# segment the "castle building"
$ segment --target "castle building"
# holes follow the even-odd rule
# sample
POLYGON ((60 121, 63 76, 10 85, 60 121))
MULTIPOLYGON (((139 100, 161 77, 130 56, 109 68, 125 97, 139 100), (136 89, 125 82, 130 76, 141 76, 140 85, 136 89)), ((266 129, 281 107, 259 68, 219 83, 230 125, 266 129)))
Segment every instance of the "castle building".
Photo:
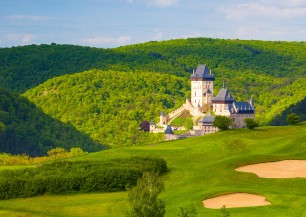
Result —
POLYGON ((177 140, 179 137, 173 133, 175 132, 172 131, 172 129, 170 125, 167 125, 167 127, 165 131, 164 138, 165 141, 173 140, 177 140))
POLYGON ((160 125, 166 125, 168 120, 168 118, 165 112, 163 110, 160 116, 160 125))
POLYGON ((203 110, 208 110, 210 109, 205 109, 211 106, 211 104, 213 96, 214 82, 215 78, 211 72, 206 65, 199 65, 199 66, 193 73, 190 77, 191 83, 191 103, 195 108, 199 107, 203 110), (207 105, 206 107, 204 106, 207 105))
POLYGON ((203 132, 200 134, 208 134, 213 133, 219 131, 219 129, 217 127, 213 126, 213 122, 215 117, 210 114, 212 113, 208 112, 208 114, 201 118, 198 122, 198 125, 199 129, 203 132))
MULTIPOLYGON (((201 107, 203 111, 208 111, 212 109, 215 115, 219 115, 226 116, 232 119, 233 128, 242 128, 247 127, 243 120, 246 118, 255 118, 255 111, 254 100, 251 98, 250 102, 238 102, 233 98, 224 84, 215 97, 213 97, 214 82, 215 78, 211 72, 206 65, 199 65, 197 69, 193 73, 190 77, 191 83, 191 103, 194 108, 201 107)), ((207 131, 210 133, 216 130, 211 127, 213 125, 208 121, 211 121, 213 116, 209 113, 207 118, 204 117, 200 120, 198 125, 202 131, 204 130, 205 135, 205 126, 207 131)))

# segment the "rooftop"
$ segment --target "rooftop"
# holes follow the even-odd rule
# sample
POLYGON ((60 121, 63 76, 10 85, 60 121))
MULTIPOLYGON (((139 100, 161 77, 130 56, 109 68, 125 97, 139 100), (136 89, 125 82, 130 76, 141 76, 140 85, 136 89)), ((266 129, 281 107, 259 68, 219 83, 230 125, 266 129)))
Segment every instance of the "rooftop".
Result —
POLYGON ((213 100, 220 101, 234 102, 235 100, 231 95, 228 90, 227 88, 221 88, 216 97, 213 97, 213 100))
POLYGON ((200 64, 196 70, 190 77, 191 78, 200 78, 212 80, 215 80, 215 78, 211 72, 205 64, 200 64))
POLYGON ((202 123, 213 123, 215 117, 210 114, 210 112, 208 112, 208 114, 200 119, 199 122, 202 123))
POLYGON ((170 125, 167 125, 167 127, 165 133, 166 134, 174 134, 170 125))

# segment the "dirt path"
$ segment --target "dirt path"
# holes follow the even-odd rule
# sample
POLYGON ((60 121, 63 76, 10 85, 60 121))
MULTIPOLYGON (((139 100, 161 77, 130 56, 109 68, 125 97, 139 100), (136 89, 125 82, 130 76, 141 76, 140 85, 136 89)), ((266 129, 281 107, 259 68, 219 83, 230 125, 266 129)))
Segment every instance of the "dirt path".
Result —
POLYGON ((236 171, 245 172, 255 173, 258 176, 264 178, 306 178, 306 160, 283 160, 285 161, 272 162, 249 165, 237 168, 236 171))
POLYGON ((266 201, 266 198, 262 196, 252 194, 242 193, 236 193, 232 194, 229 194, 209 199, 203 201, 203 205, 207 208, 218 209, 222 208, 222 206, 226 205, 226 208, 243 207, 262 206, 272 204, 268 201, 266 201))

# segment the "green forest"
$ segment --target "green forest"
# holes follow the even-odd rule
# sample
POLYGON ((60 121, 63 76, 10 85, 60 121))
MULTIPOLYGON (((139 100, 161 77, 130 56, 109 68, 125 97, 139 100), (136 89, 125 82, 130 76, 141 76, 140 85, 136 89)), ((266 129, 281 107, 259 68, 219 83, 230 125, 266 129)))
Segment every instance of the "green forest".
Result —
POLYGON ((238 101, 245 101, 254 98, 256 107, 256 117, 261 125, 286 125, 286 115, 292 112, 299 114, 302 120, 306 120, 303 104, 306 94, 306 42, 259 41, 229 40, 205 38, 193 38, 191 39, 181 39, 158 42, 153 41, 145 43, 120 47, 112 49, 104 49, 67 45, 33 45, 0 49, 0 85, 7 90, 19 92, 53 118, 74 127, 84 135, 88 135, 96 142, 114 146, 147 144, 163 140, 160 134, 153 135, 139 131, 139 126, 142 121, 152 119, 156 121, 161 110, 168 112, 180 106, 190 94, 189 75, 200 64, 206 64, 212 71, 216 78, 215 89, 215 94, 224 82, 231 93, 238 101))
POLYGON ((163 135, 159 134, 153 134, 139 130, 139 126, 143 120, 149 121, 159 116, 162 110, 170 111, 173 108, 180 107, 189 93, 188 86, 188 79, 166 74, 139 72, 123 72, 111 71, 91 70, 86 72, 54 78, 49 80, 43 84, 26 92, 24 96, 43 109, 44 112, 60 120, 65 123, 70 123, 83 133, 90 135, 92 139, 103 144, 109 144, 113 146, 132 145, 139 145, 153 143, 163 140, 163 135))
POLYGON ((39 108, 25 98, 16 93, 12 93, 0 87, 0 152, 15 154, 24 154, 32 156, 39 156, 46 155, 48 150, 58 147, 69 149, 73 147, 80 147, 86 151, 99 151, 108 147, 92 141, 89 136, 76 130, 71 124, 65 124, 60 121, 53 118, 46 114, 39 108))

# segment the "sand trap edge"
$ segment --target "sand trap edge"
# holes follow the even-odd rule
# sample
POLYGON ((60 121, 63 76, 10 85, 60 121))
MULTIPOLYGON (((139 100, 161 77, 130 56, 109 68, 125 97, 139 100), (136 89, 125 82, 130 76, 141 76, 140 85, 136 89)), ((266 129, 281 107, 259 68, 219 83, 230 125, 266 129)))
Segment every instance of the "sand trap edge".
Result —
POLYGON ((262 206, 271 205, 272 203, 266 200, 266 197, 260 195, 245 193, 229 193, 231 194, 227 194, 207 199, 203 201, 203 206, 206 208, 215 209, 219 209, 223 207, 224 206, 227 208, 238 208, 247 207, 262 206))

